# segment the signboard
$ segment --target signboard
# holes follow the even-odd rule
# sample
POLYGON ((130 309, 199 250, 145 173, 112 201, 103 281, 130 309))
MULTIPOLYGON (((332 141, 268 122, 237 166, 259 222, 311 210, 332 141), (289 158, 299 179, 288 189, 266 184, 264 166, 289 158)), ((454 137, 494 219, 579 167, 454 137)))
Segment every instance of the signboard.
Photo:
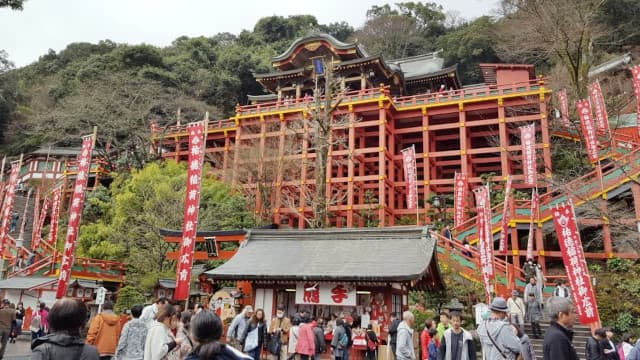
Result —
POLYGON ((454 227, 460 226, 464 221, 465 211, 467 196, 467 179, 466 174, 460 172, 456 172, 454 176, 454 227))
POLYGON ((634 91, 636 98, 636 125, 640 134, 640 65, 636 65, 631 68, 633 84, 634 91))
POLYGON ((404 169, 404 173, 406 188, 407 205, 407 209, 416 209, 418 200, 417 187, 417 182, 416 159, 415 148, 416 147, 412 146, 401 151, 403 162, 404 169))
POLYGON ((537 176, 536 149, 535 151, 535 125, 520 126, 521 138, 522 164, 524 179, 523 178, 525 184, 534 185, 536 184, 537 176))
POLYGON ((344 283, 329 283, 307 282, 300 282, 296 284, 296 304, 328 305, 341 306, 356 306, 356 290, 353 285, 344 283))
POLYGON ((96 297, 95 304, 101 305, 104 304, 105 300, 106 292, 107 294, 107 289, 103 287, 101 287, 97 289, 96 293, 96 297))
POLYGON ((599 158, 599 146, 591 113, 591 108, 588 100, 578 100, 576 103, 577 110, 582 129, 583 135, 585 139, 587 153, 589 160, 593 163, 597 162, 599 158))
POLYGON ((594 109, 598 130, 605 132, 609 132, 609 125, 605 102, 603 96, 599 81, 595 81, 595 82, 589 85, 589 95, 593 109, 594 109))

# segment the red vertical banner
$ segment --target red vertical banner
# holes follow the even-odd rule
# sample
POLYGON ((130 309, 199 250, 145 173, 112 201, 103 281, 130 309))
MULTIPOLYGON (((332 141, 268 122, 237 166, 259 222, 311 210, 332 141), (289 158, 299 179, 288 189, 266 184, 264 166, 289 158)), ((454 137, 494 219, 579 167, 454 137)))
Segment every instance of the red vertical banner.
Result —
POLYGON ((464 222, 465 218, 465 212, 464 212, 466 205, 468 191, 468 187, 466 174, 460 172, 456 172, 454 176, 454 227, 458 227, 464 222))
POLYGON ((491 230, 491 206, 489 200, 489 194, 487 186, 481 186, 473 190, 476 200, 478 239, 478 245, 480 256, 480 261, 487 300, 493 290, 490 282, 495 276, 493 261, 493 240, 491 230))
POLYGON ((36 235, 37 227, 39 222, 40 214, 40 199, 41 195, 40 192, 40 188, 39 186, 36 190, 36 194, 35 198, 33 218, 32 226, 31 249, 35 249, 38 244, 40 238, 36 239, 36 235))
POLYGON ((522 165, 523 171, 524 183, 530 185, 535 186, 537 179, 536 153, 535 146, 535 124, 520 127, 521 139, 522 165))
POLYGON ((47 242, 51 245, 55 247, 57 236, 57 231, 59 214, 61 193, 61 188, 59 187, 54 190, 53 195, 52 204, 51 219, 49 233, 47 242))
POLYGON ((7 237, 10 229, 10 225, 15 199, 15 192, 21 165, 21 160, 11 164, 11 168, 7 188, 5 194, 2 212, 2 222, 0 230, 0 258, 3 256, 7 237))
POLYGON ((74 254, 83 206, 86 188, 88 181, 95 135, 83 136, 81 149, 77 159, 77 172, 72 195, 69 207, 69 214, 67 230, 61 263, 59 269, 59 276, 57 284, 56 299, 62 298, 66 294, 66 290, 74 260, 74 254))
POLYGON ((595 129, 591 113, 591 108, 588 100, 583 99, 576 102, 576 106, 584 138, 585 138, 587 152, 590 162, 594 163, 598 161, 599 157, 599 147, 595 129))
POLYGON ((404 174, 406 187, 407 209, 417 209, 418 205, 417 184, 416 157, 415 150, 415 146, 414 146, 401 150, 402 155, 404 170, 404 174))
POLYGON ((510 212, 509 205, 510 201, 512 184, 512 180, 511 176, 507 176, 507 179, 504 191, 504 199, 502 216, 501 221, 501 225, 499 245, 499 253, 506 254, 507 248, 508 226, 510 219, 510 212))
POLYGON ((534 233, 536 228, 535 224, 538 219, 539 196, 536 188, 534 188, 532 192, 531 205, 530 224, 527 245, 527 250, 526 255, 527 259, 533 259, 534 247, 534 233))
POLYGON ((568 100, 566 89, 563 89, 557 92, 557 96, 560 108, 561 122, 562 127, 568 132, 571 128, 571 124, 569 119, 568 100))
POLYGON ((640 64, 631 68, 633 84, 634 91, 636 98, 637 107, 636 108, 636 123, 638 130, 640 136, 640 64))
POLYGON ((187 124, 187 131, 189 135, 189 151, 187 167, 186 195, 184 207, 184 216, 182 232, 182 239, 180 249, 180 254, 176 268, 176 288, 174 294, 174 300, 184 300, 188 298, 189 288, 193 258, 193 252, 196 238, 200 196, 201 175, 205 149, 205 140, 206 126, 204 121, 187 124))
POLYGON ((609 131, 609 127, 608 116, 606 111, 606 107, 599 81, 595 81, 594 83, 590 84, 588 88, 591 104, 595 113, 597 129, 606 133, 609 131))
POLYGON ((571 203, 563 203, 553 209, 552 214, 554 226, 558 237, 564 264, 568 277, 571 290, 571 295, 579 316, 581 324, 593 323, 599 320, 597 305, 595 299, 595 295, 591 286, 590 279, 576 222, 573 206, 571 203))
POLYGON ((37 222, 37 224, 33 231, 32 244, 32 250, 36 250, 39 245, 42 238, 41 232, 44 225, 44 221, 45 221, 49 206, 49 200, 45 197, 37 222))

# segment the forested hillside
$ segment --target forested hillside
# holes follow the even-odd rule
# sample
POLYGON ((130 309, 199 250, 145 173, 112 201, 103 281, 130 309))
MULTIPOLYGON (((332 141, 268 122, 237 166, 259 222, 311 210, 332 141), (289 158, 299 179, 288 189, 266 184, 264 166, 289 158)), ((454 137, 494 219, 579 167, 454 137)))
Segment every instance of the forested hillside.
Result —
MULTIPOLYGON (((118 165, 141 167, 147 158, 150 121, 155 120, 162 126, 176 121, 176 111, 180 109, 184 120, 200 119, 207 110, 212 118, 226 117, 233 113, 234 105, 246 103, 247 94, 258 94, 262 91, 252 74, 269 71, 271 57, 285 50, 295 38, 315 32, 326 32, 343 41, 359 41, 372 54, 381 54, 389 60, 442 49, 447 65, 459 63, 462 80, 467 84, 482 81, 477 63, 505 61, 535 63, 539 72, 547 74, 559 66, 565 75, 558 78, 579 93, 583 87, 580 78, 593 64, 638 43, 640 3, 632 0, 524 2, 513 0, 503 0, 497 16, 463 20, 434 3, 407 2, 394 5, 374 6, 367 11, 367 21, 360 27, 345 23, 319 24, 314 15, 272 16, 260 19, 251 30, 245 30, 238 34, 220 33, 191 38, 179 37, 168 47, 160 48, 143 44, 118 44, 106 39, 96 44, 72 43, 60 52, 50 51, 33 64, 14 70, 10 62, 11 54, 0 53, 0 147, 10 155, 27 152, 45 144, 76 145, 80 134, 87 133, 96 124, 99 128, 98 148, 108 143, 117 151, 118 165)), ((29 6, 28 1, 3 1, 0 6, 29 6)))

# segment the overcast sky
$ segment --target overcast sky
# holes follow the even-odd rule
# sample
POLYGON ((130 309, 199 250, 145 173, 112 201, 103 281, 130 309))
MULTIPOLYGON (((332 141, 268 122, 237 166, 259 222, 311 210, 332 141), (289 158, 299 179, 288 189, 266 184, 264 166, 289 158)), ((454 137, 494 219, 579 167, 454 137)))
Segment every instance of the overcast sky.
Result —
MULTIPOLYGON (((146 43, 164 47, 180 36, 210 36, 222 32, 237 34, 244 29, 251 30, 259 18, 278 14, 282 16, 305 14, 315 15, 321 25, 344 20, 357 29, 364 23, 366 11, 373 5, 381 5, 403 1, 345 0, 321 0, 317 1, 221 0, 26 0, 23 11, 15 11, 5 8, 0 9, 0 49, 4 49, 16 66, 23 66, 35 61, 49 49, 62 50, 71 42, 97 42, 104 39, 131 44, 146 43)), ((445 11, 456 11, 461 17, 470 19, 489 13, 495 6, 497 0, 430 0, 443 5, 445 11)))

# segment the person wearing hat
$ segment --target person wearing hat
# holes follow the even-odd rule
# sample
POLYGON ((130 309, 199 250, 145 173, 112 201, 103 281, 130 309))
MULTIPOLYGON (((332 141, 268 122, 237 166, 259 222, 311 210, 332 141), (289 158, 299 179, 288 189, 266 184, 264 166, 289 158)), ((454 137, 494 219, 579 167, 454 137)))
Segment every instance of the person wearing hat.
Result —
POLYGON ((0 310, 0 359, 2 359, 4 355, 6 349, 6 345, 10 336, 12 324, 16 319, 16 311, 10 308, 10 302, 7 298, 2 301, 2 307, 0 310))
POLYGON ((506 299, 500 297, 495 297, 490 306, 491 314, 488 319, 482 322, 478 327, 477 332, 482 346, 483 358, 489 360, 500 359, 513 360, 521 351, 520 341, 511 329, 507 317, 509 310, 506 299))
POLYGON ((242 351, 241 337, 245 330, 253 313, 253 309, 251 305, 246 305, 240 314, 236 315, 228 329, 226 337, 227 343, 230 344, 240 351, 242 351))
POLYGON ((507 305, 509 309, 509 313, 510 319, 512 324, 519 327, 522 332, 524 329, 525 305, 523 301, 519 296, 518 290, 513 289, 511 296, 507 301, 507 305))

